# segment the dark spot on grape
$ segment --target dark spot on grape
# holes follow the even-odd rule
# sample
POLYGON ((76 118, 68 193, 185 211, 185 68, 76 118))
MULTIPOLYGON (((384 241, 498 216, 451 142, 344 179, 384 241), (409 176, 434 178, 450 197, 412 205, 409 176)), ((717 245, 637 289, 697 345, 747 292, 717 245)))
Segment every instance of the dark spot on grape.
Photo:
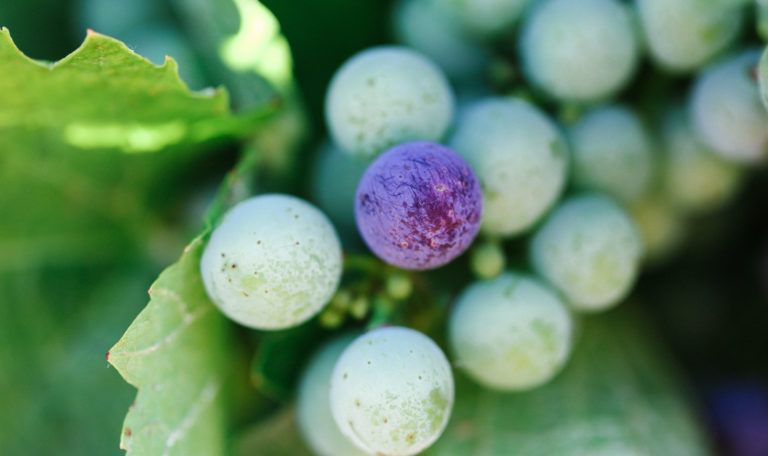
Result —
POLYGON ((243 291, 242 293, 245 297, 249 297, 249 294, 247 292, 243 291))
POLYGON ((237 266, 236 264, 232 264, 231 268, 234 269, 238 268, 237 267, 237 266))
POLYGON ((126 427, 123 432, 126 437, 130 437, 132 436, 132 432, 131 428, 127 427, 126 427))

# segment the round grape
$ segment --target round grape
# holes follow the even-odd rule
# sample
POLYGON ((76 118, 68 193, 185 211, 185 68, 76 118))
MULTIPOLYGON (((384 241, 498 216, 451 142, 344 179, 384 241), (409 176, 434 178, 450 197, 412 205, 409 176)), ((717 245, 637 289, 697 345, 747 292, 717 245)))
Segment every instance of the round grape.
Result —
POLYGON ((213 232, 205 248, 200 265, 203 282, 208 295, 224 314, 236 322, 256 329, 281 329, 298 325, 318 313, 330 299, 338 286, 342 270, 342 254, 337 234, 328 219, 312 205, 292 196, 276 194, 267 194, 254 197, 240 203, 228 211, 213 232))
POLYGON ((768 143, 768 115, 762 105, 755 73, 760 57, 759 50, 748 50, 739 53, 709 68, 699 75, 691 93, 689 106, 692 126, 701 138, 719 155, 726 159, 737 162, 748 163, 759 161, 765 157, 768 143))
POLYGON ((450 366, 444 354, 432 340, 418 331, 401 327, 385 327, 371 331, 355 340, 342 354, 335 366, 331 378, 330 399, 333 416, 342 433, 360 448, 369 453, 403 456, 415 455, 431 445, 442 433, 449 419, 454 399, 454 383, 450 366))
POLYGON ((665 158, 663 178, 663 190, 673 206, 684 213, 697 214, 716 210, 733 198, 741 183, 741 170, 738 166, 719 157, 708 147, 704 144, 690 127, 687 116, 682 108, 677 108, 669 113, 665 121, 664 130, 665 158))
POLYGON ((337 145, 347 152, 365 158, 372 158, 390 147, 403 142, 417 140, 436 141, 442 138, 452 120, 454 105, 453 95, 445 77, 437 66, 420 54, 402 47, 387 46, 368 49, 353 56, 335 74, 329 86, 326 101, 326 118, 331 134, 337 145))
POLYGON ((453 16, 460 20, 463 26, 472 34, 485 37, 493 37, 509 30, 519 18, 531 0, 474 0, 470 1, 462 0, 437 0, 441 7, 451 12, 453 16))
POLYGON ((435 0, 401 0, 395 9, 394 24, 394 33, 398 41, 424 54, 440 66, 451 79, 463 80, 481 76, 490 61, 490 55, 486 49, 467 35, 458 20, 450 14, 435 0))
POLYGON ((743 17, 743 9, 699 0, 637 0, 636 4, 644 36, 652 58, 656 63, 670 71, 685 72, 697 69, 726 48, 737 36, 740 30, 743 17))
POLYGON ((582 311, 593 311, 602 310, 616 304, 626 296, 635 281, 642 253, 642 242, 636 227, 627 213, 611 199, 599 194, 589 194, 570 198, 556 209, 534 236, 531 245, 531 259, 535 270, 563 293, 573 308, 582 311))
POLYGON ((622 106, 612 105, 595 109, 587 113, 572 127, 570 134, 572 147, 573 177, 576 186, 582 189, 600 191, 624 201, 632 201, 639 197, 649 189, 653 176, 653 150, 649 135, 634 112, 622 106))
POLYGON ((482 211, 482 196, 479 183, 472 169, 462 158, 446 147, 435 143, 423 142, 412 142, 399 145, 384 153, 368 167, 358 186, 355 203, 355 212, 358 229, 366 243, 375 254, 388 263, 407 269, 431 269, 446 264, 459 255, 471 244, 479 229, 482 211))
POLYGON ((586 102, 604 98, 622 89, 634 72, 639 56, 639 48, 629 7, 616 0, 542 0, 536 4, 524 21, 521 39, 521 54, 524 71, 531 82, 553 97, 561 100, 586 102))
POLYGON ((482 230, 491 235, 508 236, 520 233, 531 227, 556 201, 564 186, 567 174, 567 147, 564 139, 556 124, 534 106, 521 100, 500 98, 487 98, 469 106, 459 120, 455 133, 450 142, 451 147, 466 159, 476 172, 483 188, 485 209, 482 230))
POLYGON ((506 258, 501 246, 496 242, 488 241, 472 249, 470 261, 470 268, 477 277, 485 279, 493 278, 499 275, 503 270, 506 264, 506 258))
POLYGON ((330 403, 330 383, 333 369, 339 357, 346 347, 355 339, 356 335, 351 334, 339 337, 326 344, 314 355, 303 373, 299 384, 296 405, 297 419, 300 432, 311 449, 319 456, 364 456, 368 454, 359 449, 346 437, 342 434, 333 418, 330 403))
POLYGON ((518 391, 530 389, 545 383, 559 371, 567 359, 571 349, 572 321, 570 313, 556 293, 532 277, 516 273, 505 273, 492 280, 475 282, 461 293, 451 314, 449 325, 449 338, 458 364, 476 381, 489 388, 508 391, 518 391))
POLYGON ((313 174, 312 185, 312 198, 328 216, 337 228, 344 239, 346 234, 352 233, 356 234, 356 228, 354 216, 354 203, 357 186, 368 165, 366 161, 342 152, 335 146, 329 142, 323 145, 319 151, 313 174))

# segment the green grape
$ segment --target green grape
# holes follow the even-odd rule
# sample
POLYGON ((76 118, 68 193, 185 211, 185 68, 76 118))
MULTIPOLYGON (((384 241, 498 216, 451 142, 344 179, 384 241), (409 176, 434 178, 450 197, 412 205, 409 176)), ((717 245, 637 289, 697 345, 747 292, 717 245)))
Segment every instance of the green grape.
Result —
POLYGON ((534 106, 522 100, 509 98, 489 98, 478 101, 467 108, 459 120, 450 144, 453 149, 465 158, 474 169, 481 183, 483 191, 483 210, 482 230, 489 235, 510 236, 524 232, 537 222, 556 201, 562 191, 567 173, 568 150, 564 139, 556 124, 534 106))
POLYGON ((341 432, 333 419, 330 403, 330 382, 333 369, 339 357, 346 347, 355 339, 356 335, 351 334, 338 337, 325 345, 312 357, 302 375, 299 384, 296 405, 295 404, 299 429, 305 441, 318 456, 363 456, 368 454, 354 446, 341 432))
POLYGON ((328 219, 315 207, 295 197, 277 194, 268 194, 254 197, 240 203, 228 211, 211 235, 201 260, 201 274, 208 295, 224 314, 240 324, 259 329, 281 329, 298 325, 318 313, 334 294, 341 278, 342 266, 342 254, 337 234, 328 219))
POLYGON ((448 421, 454 400, 454 383, 450 366, 444 354, 432 340, 420 332, 405 327, 383 327, 364 334, 347 347, 336 364, 331 379, 330 399, 333 416, 342 433, 360 448, 369 453, 396 456, 415 455, 429 446, 441 435, 448 421))
POLYGON ((493 37, 509 30, 520 17, 531 0, 437 0, 441 6, 450 12, 472 34, 485 37, 493 37))
POLYGON ((397 41, 418 51, 430 58, 441 67, 450 79, 464 80, 481 77, 490 60, 489 52, 481 45, 473 40, 462 28, 460 22, 440 5, 438 0, 402 0, 396 5, 394 19, 394 31, 397 41))
POLYGON ((470 259, 470 266, 474 274, 480 278, 489 279, 496 277, 501 273, 505 266, 506 262, 505 255, 500 245, 496 242, 488 241, 473 248, 470 259))
POLYGON ((673 206, 685 213, 697 214, 714 210, 722 206, 733 198, 740 186, 742 173, 738 166, 719 157, 709 147, 702 143, 690 126, 683 108, 676 108, 670 112, 665 120, 663 135, 665 148, 663 175, 663 191, 673 206))
POLYGON ((619 303, 629 292, 636 278, 642 253, 642 241, 635 225, 630 217, 618 204, 608 197, 600 194, 588 194, 569 198, 556 209, 534 235, 531 245, 531 259, 535 270, 563 293, 572 307, 580 311, 600 311, 619 303))
POLYGON ((328 88, 325 106, 327 123, 334 141, 343 151, 367 159, 373 158, 394 145, 410 141, 439 141, 445 133, 453 117, 454 97, 446 78, 438 67, 424 56, 405 47, 386 46, 368 49, 353 56, 336 72, 328 88))
POLYGON ((689 113, 692 126, 699 136, 720 156, 731 161, 745 163, 752 163, 763 160, 766 156, 766 149, 768 145, 768 115, 761 103, 761 97, 755 75, 761 52, 753 48, 735 54, 709 68, 698 76, 690 94, 689 103, 689 113))
POLYGON ((639 44, 635 35, 631 13, 628 6, 617 0, 543 0, 536 3, 524 21, 520 39, 520 48, 524 72, 531 83, 558 100, 581 102, 589 102, 605 98, 621 90, 629 81, 635 70, 639 57, 639 44))
POLYGON ((344 242, 349 237, 358 235, 354 215, 354 200, 358 184, 369 163, 354 156, 342 152, 330 142, 326 142, 319 150, 313 171, 311 193, 312 198, 327 215, 338 229, 344 242))
POLYGON ((456 363, 474 379, 488 388, 509 391, 518 391, 530 389, 545 383, 559 371, 569 356, 572 344, 572 320, 568 309, 555 292, 532 277, 517 273, 505 273, 492 280, 476 282, 464 290, 459 296, 450 317, 449 328, 449 338, 456 357, 456 363))
POLYGON ((571 128, 570 135, 572 147, 573 179, 578 188, 604 192, 623 201, 633 201, 649 190, 653 175, 654 161, 652 145, 649 135, 633 111, 625 107, 617 105, 610 105, 592 110, 585 115, 571 128))
POLYGON ((742 25, 743 10, 727 3, 698 0, 636 0, 636 5, 644 35, 652 58, 657 64, 670 71, 687 72, 699 68, 728 47, 738 35, 742 25))

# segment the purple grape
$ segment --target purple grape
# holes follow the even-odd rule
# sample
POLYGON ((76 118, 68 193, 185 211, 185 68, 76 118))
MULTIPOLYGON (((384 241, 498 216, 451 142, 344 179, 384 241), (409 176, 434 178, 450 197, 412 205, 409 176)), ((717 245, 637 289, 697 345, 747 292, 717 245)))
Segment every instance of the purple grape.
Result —
POLYGON ((469 246, 479 230, 482 211, 482 194, 476 175, 469 165, 451 149, 432 142, 409 142, 391 148, 369 165, 358 186, 355 202, 356 223, 363 238, 374 253, 386 262, 407 269, 431 269, 446 264, 459 255, 469 246))

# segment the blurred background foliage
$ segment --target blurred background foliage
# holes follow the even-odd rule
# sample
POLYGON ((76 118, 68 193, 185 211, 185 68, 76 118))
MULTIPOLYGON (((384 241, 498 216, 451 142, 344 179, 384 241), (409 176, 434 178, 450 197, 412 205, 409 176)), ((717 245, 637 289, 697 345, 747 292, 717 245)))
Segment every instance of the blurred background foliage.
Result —
MULTIPOLYGON (((0 238, 0 419, 0 455, 122 455, 117 445, 122 422, 136 392, 105 362, 104 355, 147 302, 146 288, 165 266, 176 260, 184 245, 201 229, 203 215, 217 184, 234 165, 240 151, 232 142, 224 142, 195 155, 188 163, 167 173, 149 189, 135 188, 136 193, 148 191, 132 231, 114 229, 97 242, 118 248, 103 256, 82 255, 66 263, 33 262, 23 266, 8 261, 3 251, 12 247, 10 240, 0 238)), ((698 227, 676 258, 645 273, 636 293, 649 311, 651 322, 693 386, 715 439, 725 451, 734 450, 733 434, 759 432, 768 421, 768 361, 768 213, 765 209, 768 177, 764 171, 751 174, 736 203, 692 222, 698 227)), ((0 26, 8 27, 18 48, 34 59, 56 61, 80 46, 88 28, 118 38, 159 65, 168 53, 178 60, 182 78, 194 89, 227 84, 235 107, 242 110, 263 102, 260 81, 221 69, 234 62, 217 59, 219 38, 237 33, 237 1, 221 0, 216 8, 222 15, 206 15, 201 7, 218 3, 189 0, 30 0, 0 2, 0 26)), ((359 49, 392 41, 389 24, 392 2, 381 0, 270 0, 262 2, 274 13, 292 50, 295 87, 301 95, 289 100, 288 115, 253 140, 266 149, 291 148, 274 142, 309 138, 287 164, 276 159, 271 188, 283 188, 303 197, 310 192, 309 164, 324 135, 323 104, 327 83, 340 64, 359 49), (302 163, 296 173, 287 173, 284 167, 302 163)), ((656 85, 634 89, 631 96, 652 102, 681 82, 659 77, 656 85)), ((257 448, 263 435, 286 428, 285 416, 278 415, 243 442, 243 448, 257 448)), ((0 193, 0 225, 9 223, 14 204, 0 193)), ((46 252, 44 243, 26 246, 30 253, 46 252)), ((239 417, 244 424, 269 403, 239 417)), ((0 137, 0 156, 10 148, 7 138, 0 137)), ((250 63, 237 61, 236 42, 229 51, 238 66, 250 63)), ((279 86, 281 67, 277 61, 273 73, 279 86)), ((496 67, 502 74, 510 68, 496 67)))

